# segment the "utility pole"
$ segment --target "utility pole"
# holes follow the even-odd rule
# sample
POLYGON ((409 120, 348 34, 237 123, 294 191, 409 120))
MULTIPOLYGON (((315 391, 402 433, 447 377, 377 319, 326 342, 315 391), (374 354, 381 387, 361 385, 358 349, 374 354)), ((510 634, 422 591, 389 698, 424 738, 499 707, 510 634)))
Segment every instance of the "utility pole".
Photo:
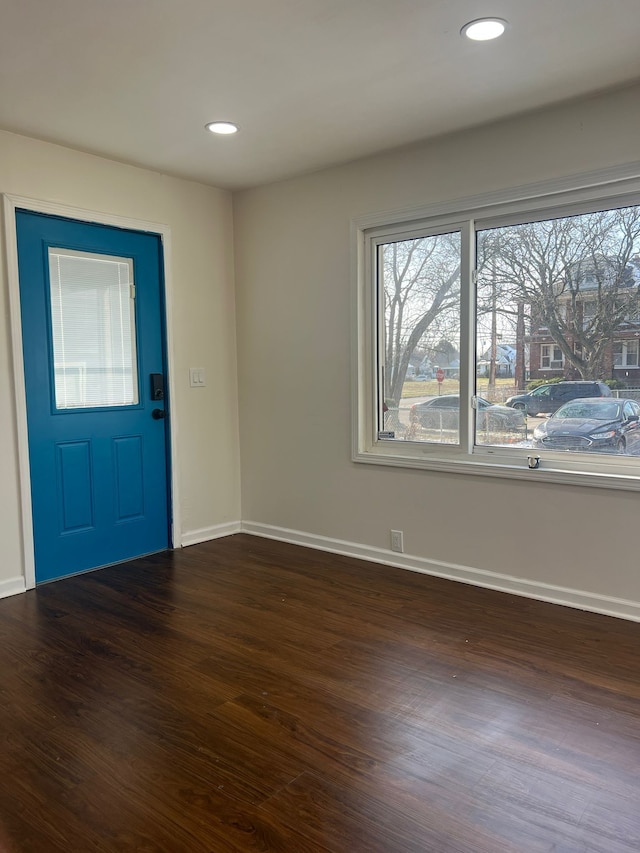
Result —
POLYGON ((490 365, 488 386, 490 390, 495 389, 496 381, 497 342, 497 291, 495 277, 495 267, 492 279, 492 297, 491 320, 491 334, 490 357, 490 365))
POLYGON ((525 386, 525 324, 524 303, 521 299, 517 305, 516 338, 515 382, 516 391, 524 390, 525 386))

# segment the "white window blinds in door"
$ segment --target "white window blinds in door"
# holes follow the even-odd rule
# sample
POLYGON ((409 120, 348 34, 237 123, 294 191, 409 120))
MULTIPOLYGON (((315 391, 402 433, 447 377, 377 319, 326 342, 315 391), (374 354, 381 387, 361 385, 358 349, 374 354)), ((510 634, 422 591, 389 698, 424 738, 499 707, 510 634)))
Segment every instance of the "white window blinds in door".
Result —
POLYGON ((135 405, 138 401, 135 328, 135 293, 133 285, 133 264, 131 259, 49 248, 51 320, 55 379, 55 404, 57 409, 135 405))

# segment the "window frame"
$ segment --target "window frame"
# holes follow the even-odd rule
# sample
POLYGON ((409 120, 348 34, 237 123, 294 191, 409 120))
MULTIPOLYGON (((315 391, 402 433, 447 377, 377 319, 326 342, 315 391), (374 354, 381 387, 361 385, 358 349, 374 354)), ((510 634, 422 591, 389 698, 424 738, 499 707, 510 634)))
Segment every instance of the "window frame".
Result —
POLYGON ((597 300, 584 299, 582 302, 582 326, 583 330, 587 330, 590 326, 596 314, 597 300), (590 308, 587 310, 587 305, 590 308))
MULTIPOLYGON (((435 223, 427 229, 411 226, 407 229, 393 229, 391 234, 385 229, 370 235, 369 250, 370 276, 376 281, 374 301, 375 306, 377 337, 376 341, 384 340, 385 326, 383 284, 382 277, 378 275, 377 266, 380 253, 380 247, 395 242, 407 241, 420 237, 434 237, 459 232, 461 245, 460 296, 460 357, 461 365, 466 354, 463 349, 464 325, 465 327, 463 300, 463 265, 462 258, 465 253, 464 245, 468 235, 468 224, 452 223, 435 223)), ((380 349, 376 344, 372 349, 371 355, 374 362, 372 366, 377 375, 376 398, 373 402, 377 404, 377 424, 383 424, 382 410, 383 396, 378 390, 384 387, 384 356, 380 354, 380 349)), ((420 446, 440 448, 444 446, 454 448, 458 448, 468 422, 468 415, 462 411, 464 407, 460 406, 459 415, 459 440, 451 444, 432 442, 423 442, 420 446)), ((468 395, 462 396, 462 371, 461 369, 460 400, 466 399, 468 395)), ((375 437, 379 438, 379 432, 374 428, 375 437)))
POLYGON ((613 366, 614 370, 637 369, 640 365, 640 348, 638 338, 632 339, 617 339, 613 341, 613 366), (629 363, 628 359, 629 351, 631 343, 635 352, 635 363, 629 363), (615 360, 616 354, 615 349, 619 344, 621 348, 621 360, 618 365, 615 360))
MULTIPOLYGON (((57 414, 105 411, 106 410, 142 408, 143 403, 141 391, 142 380, 139 362, 139 340, 138 313, 135 295, 135 258, 71 249, 52 245, 47 247, 48 267, 47 320, 51 345, 51 365, 52 413, 57 414), (51 275, 51 264, 54 257, 60 258, 64 257, 126 266, 129 270, 127 283, 130 344, 128 351, 130 358, 132 400, 125 402, 102 402, 94 404, 84 402, 77 405, 61 406, 58 397, 58 370, 70 368, 56 359, 56 339, 63 335, 63 325, 60 325, 60 332, 56 334, 57 323, 54 308, 54 286, 58 289, 61 296, 64 283, 60 277, 55 283, 51 275)), ((101 335, 98 344, 103 352, 108 352, 107 337, 107 325, 102 325, 99 331, 101 335)), ((86 361, 75 365, 78 369, 81 379, 86 370, 86 361)), ((59 323, 64 323, 61 315, 59 323)), ((105 291, 101 295, 104 301, 105 291)))
POLYGON ((640 458, 620 457, 597 458, 595 454, 570 454, 563 452, 475 444, 474 431, 475 357, 475 259, 476 235, 481 230, 640 204, 640 162, 604 170, 420 207, 362 216, 351 221, 354 335, 352 341, 352 461, 360 463, 489 476, 633 490, 640 490, 640 458), (376 247, 382 243, 454 231, 461 231, 460 304, 460 444, 450 445, 391 439, 378 436, 378 383, 380 379, 378 348, 380 319, 376 274, 376 247))
POLYGON ((560 347, 555 343, 540 343, 540 362, 539 369, 548 371, 557 370, 564 370, 564 355, 560 347), (551 358, 554 353, 544 356, 543 351, 546 349, 557 350, 560 352, 561 358, 558 366, 558 359, 551 358), (548 365, 543 364, 545 357, 549 360, 548 365))

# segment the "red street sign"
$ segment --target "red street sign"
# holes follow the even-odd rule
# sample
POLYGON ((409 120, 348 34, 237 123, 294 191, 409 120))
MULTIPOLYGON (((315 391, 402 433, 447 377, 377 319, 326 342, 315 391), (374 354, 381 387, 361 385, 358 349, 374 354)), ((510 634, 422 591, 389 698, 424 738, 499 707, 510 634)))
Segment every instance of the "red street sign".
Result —
POLYGON ((438 369, 436 372, 436 378, 438 382, 438 383, 442 383, 445 377, 445 373, 443 369, 438 369))

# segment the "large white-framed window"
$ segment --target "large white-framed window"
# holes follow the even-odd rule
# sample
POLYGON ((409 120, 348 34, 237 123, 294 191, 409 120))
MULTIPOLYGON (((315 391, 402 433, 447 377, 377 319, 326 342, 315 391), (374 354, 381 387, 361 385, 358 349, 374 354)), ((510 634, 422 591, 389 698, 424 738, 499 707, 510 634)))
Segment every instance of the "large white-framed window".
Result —
POLYGON ((369 463, 640 489, 640 445, 628 424, 624 436, 597 423, 593 435, 579 435, 580 425, 564 423, 564 430, 574 430, 575 438, 550 439, 560 419, 554 412, 575 396, 622 397, 620 390, 611 396, 605 383, 617 366, 638 366, 637 341, 616 341, 616 331, 623 326, 640 288, 640 163, 614 170, 401 212, 363 217, 354 223, 357 334, 354 355, 354 461, 369 463), (562 371, 561 386, 532 396, 527 386, 536 371, 562 371))

